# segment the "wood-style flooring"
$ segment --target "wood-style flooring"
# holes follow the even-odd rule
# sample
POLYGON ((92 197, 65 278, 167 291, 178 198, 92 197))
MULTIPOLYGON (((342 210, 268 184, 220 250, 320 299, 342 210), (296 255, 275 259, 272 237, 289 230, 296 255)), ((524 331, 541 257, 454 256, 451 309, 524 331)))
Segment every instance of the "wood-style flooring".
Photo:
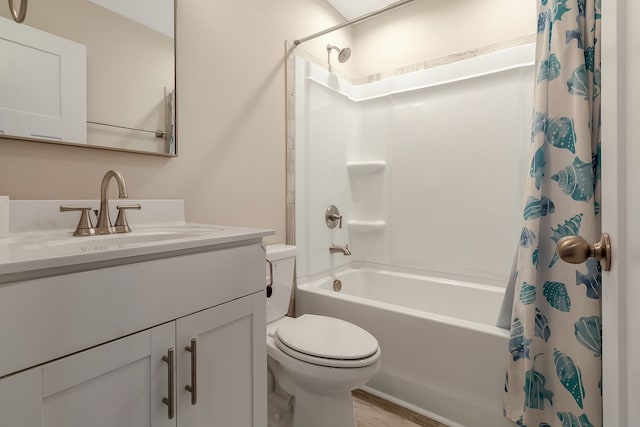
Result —
POLYGON ((356 416, 357 427, 448 427, 444 424, 438 422, 381 398, 360 390, 353 391, 353 397, 356 416))

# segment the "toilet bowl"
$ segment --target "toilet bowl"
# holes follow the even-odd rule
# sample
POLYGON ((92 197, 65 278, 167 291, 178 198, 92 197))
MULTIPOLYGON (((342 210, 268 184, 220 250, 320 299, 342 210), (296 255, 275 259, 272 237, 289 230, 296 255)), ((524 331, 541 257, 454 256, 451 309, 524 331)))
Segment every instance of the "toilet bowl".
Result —
POLYGON ((355 427, 355 421, 351 391, 367 383, 380 368, 380 351, 377 340, 364 329, 343 320, 319 315, 306 314, 296 318, 286 317, 293 281, 293 269, 295 257, 295 247, 284 245, 268 245, 267 258, 273 265, 273 292, 267 300, 267 348, 269 372, 269 417, 270 427, 355 427), (283 399, 291 401, 291 405, 282 404, 283 399))

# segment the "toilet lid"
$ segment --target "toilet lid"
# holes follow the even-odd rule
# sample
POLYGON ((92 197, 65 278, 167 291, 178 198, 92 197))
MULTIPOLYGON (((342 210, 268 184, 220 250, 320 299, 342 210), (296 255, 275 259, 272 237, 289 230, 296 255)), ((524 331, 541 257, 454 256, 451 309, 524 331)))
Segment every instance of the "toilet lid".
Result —
POLYGON ((325 359, 344 360, 354 360, 367 358, 378 351, 378 342, 369 332, 351 323, 338 319, 324 316, 305 314, 281 326, 276 330, 275 335, 280 342, 294 350, 312 356, 325 359))

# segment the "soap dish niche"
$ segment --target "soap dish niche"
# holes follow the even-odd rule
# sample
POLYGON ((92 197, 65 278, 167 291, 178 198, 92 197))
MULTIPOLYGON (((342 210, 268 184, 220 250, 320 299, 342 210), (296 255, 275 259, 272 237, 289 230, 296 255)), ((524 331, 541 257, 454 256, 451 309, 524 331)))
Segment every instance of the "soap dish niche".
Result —
POLYGON ((369 232, 383 230, 386 226, 386 222, 382 220, 371 220, 367 221, 363 220, 351 220, 347 222, 348 229, 355 232, 369 232))
POLYGON ((350 174, 360 176, 367 175, 383 171, 386 166, 386 161, 362 161, 360 162, 347 162, 347 167, 350 174))

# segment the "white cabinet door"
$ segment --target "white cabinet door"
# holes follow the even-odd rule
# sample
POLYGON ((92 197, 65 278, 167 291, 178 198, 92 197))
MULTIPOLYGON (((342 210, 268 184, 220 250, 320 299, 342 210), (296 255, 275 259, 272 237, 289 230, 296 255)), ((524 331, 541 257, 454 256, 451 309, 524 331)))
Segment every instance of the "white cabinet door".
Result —
POLYGON ((8 19, 0 17, 0 56, 2 63, 0 72, 0 134, 12 136, 79 143, 86 144, 87 126, 87 55, 85 46, 26 25, 20 25, 8 19))
POLYGON ((266 427, 267 422, 266 405, 266 354, 265 299, 264 292, 259 292, 177 320, 177 345, 178 375, 177 392, 180 427, 266 427), (197 401, 192 402, 192 393, 184 388, 191 385, 191 375, 193 368, 197 371, 195 387, 197 392, 197 401), (191 360, 191 353, 184 348, 191 347, 195 338, 197 350, 195 364, 191 360))
POLYGON ((171 322, 61 359, 13 376, 0 380, 0 425, 10 427, 176 427, 176 418, 169 419, 167 407, 161 400, 168 395, 168 364, 162 360, 168 349, 173 347, 175 339, 175 323, 171 322))
POLYGON ((42 427, 42 367, 38 367, 0 380, 0 426, 7 427, 42 427))

